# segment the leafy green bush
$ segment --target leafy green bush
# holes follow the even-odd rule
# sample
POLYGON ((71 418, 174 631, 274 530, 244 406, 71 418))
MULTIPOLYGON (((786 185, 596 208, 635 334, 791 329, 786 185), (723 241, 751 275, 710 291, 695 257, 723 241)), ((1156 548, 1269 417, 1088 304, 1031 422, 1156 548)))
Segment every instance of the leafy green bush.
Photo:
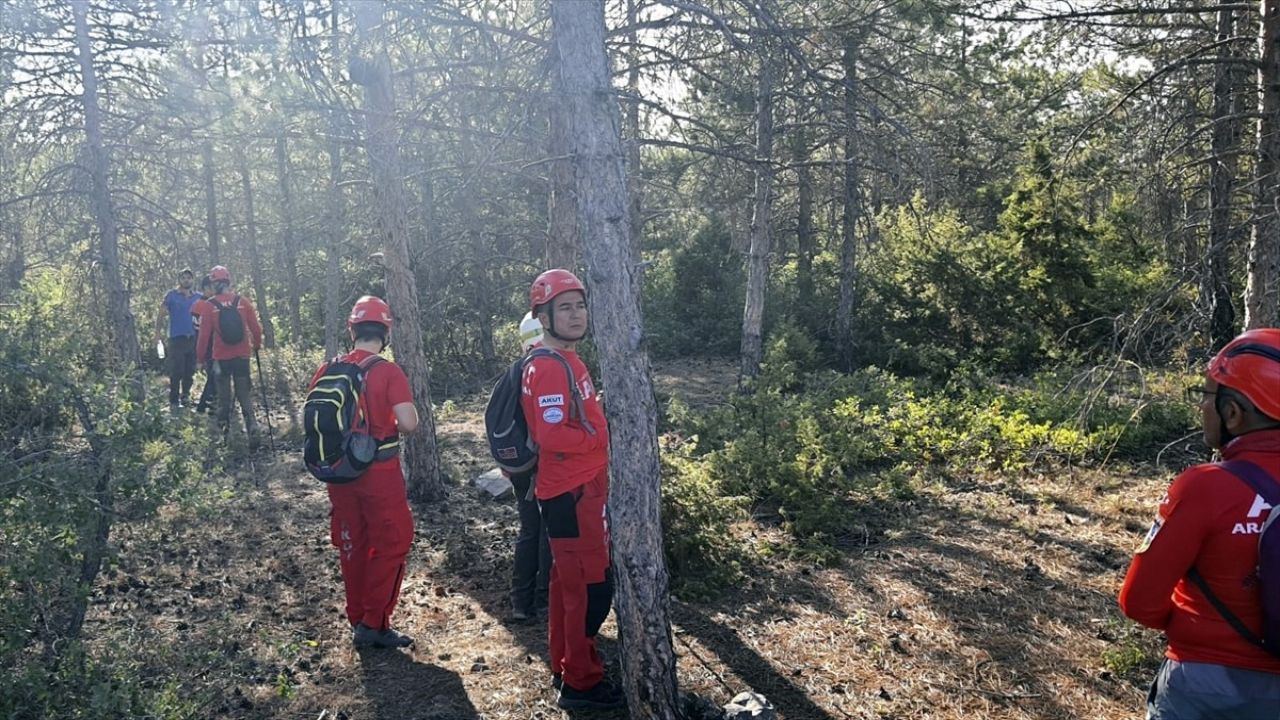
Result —
POLYGON ((978 372, 957 373, 942 385, 870 368, 848 375, 810 369, 818 364, 814 343, 798 328, 783 324, 771 338, 761 374, 745 394, 735 395, 727 405, 701 414, 675 404, 666 415, 669 429, 693 440, 679 467, 682 474, 776 514, 801 551, 819 559, 853 528, 858 506, 888 492, 899 496, 913 491, 913 479, 931 467, 976 471, 1020 472, 1065 463, 1097 463, 1116 456, 1148 457, 1161 445, 1182 436, 1195 424, 1190 408, 1178 398, 1182 377, 1176 374, 1045 373, 1029 379, 1003 382, 978 372))
POLYGON ((1166 289, 1179 286, 1170 268, 1159 257, 1159 245, 1143 235, 1147 229, 1131 209, 1137 202, 1132 196, 1116 195, 1102 213, 1085 213, 1080 206, 1081 188, 1068 178, 1055 177, 1044 147, 1032 145, 1008 190, 994 228, 975 225, 953 207, 931 207, 919 196, 908 205, 886 210, 877 221, 881 239, 864 259, 859 276, 864 279, 857 319, 860 359, 905 373, 942 379, 966 364, 990 371, 1033 372, 1051 365, 1078 364, 1111 356, 1118 335, 1131 332, 1142 341, 1129 343, 1129 355, 1153 361, 1167 361, 1179 341, 1169 330, 1189 309, 1190 291, 1170 293, 1166 289))
POLYGON ((732 527, 745 518, 744 499, 726 494, 721 483, 711 476, 706 466, 691 459, 686 451, 675 446, 663 455, 662 515, 664 524, 664 548, 674 593, 686 600, 708 598, 740 577, 743 558, 742 551, 733 534, 732 527))

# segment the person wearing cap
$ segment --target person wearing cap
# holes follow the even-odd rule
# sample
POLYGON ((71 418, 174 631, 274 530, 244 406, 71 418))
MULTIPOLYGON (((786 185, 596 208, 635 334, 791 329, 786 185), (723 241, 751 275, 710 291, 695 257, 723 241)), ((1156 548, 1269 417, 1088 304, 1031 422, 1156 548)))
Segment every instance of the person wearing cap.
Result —
MULTIPOLYGON (((330 520, 331 543, 338 549, 345 594, 345 615, 352 628, 352 642, 358 648, 399 648, 413 645, 412 637, 391 628, 391 617, 397 605, 414 532, 413 517, 407 501, 406 484, 398 453, 387 458, 374 461, 360 477, 348 483, 326 485, 331 505, 330 520)), ((393 321, 389 305, 375 296, 364 296, 355 303, 347 320, 353 350, 333 360, 367 367, 360 397, 370 433, 383 446, 418 427, 419 420, 406 374, 397 364, 377 357, 388 347, 393 321)), ((308 387, 313 387, 331 363, 324 363, 314 374, 308 387)))
POLYGON ((193 290, 194 275, 190 269, 183 269, 178 275, 176 287, 168 291, 162 300, 161 311, 157 318, 155 338, 158 342, 167 340, 166 356, 169 381, 169 405, 172 410, 188 406, 196 363, 195 339, 196 329, 193 323, 192 312, 193 305, 201 299, 201 295, 193 290))
POLYGON ((260 442, 258 426, 252 405, 252 384, 250 360, 254 352, 261 347, 263 334, 255 308, 248 299, 232 291, 232 276, 225 266, 214 266, 210 272, 214 293, 199 304, 199 333, 196 345, 197 361, 211 370, 217 384, 217 423, 224 439, 229 431, 232 405, 239 401, 250 449, 256 449, 260 442), (224 313, 238 313, 243 330, 238 341, 232 342, 230 338, 223 338, 219 314, 224 313))
MULTIPOLYGON (((531 471, 509 475, 517 503, 519 530, 514 545, 511 589, 512 619, 518 622, 530 621, 547 609, 549 577, 551 562, 550 548, 536 499, 530 492, 537 470, 536 465, 531 471)), ((519 327, 522 350, 526 356, 534 349, 542 345, 543 331, 542 324, 529 312, 523 317, 519 327)))
POLYGON ((1227 344, 1209 363, 1202 386, 1188 388, 1188 396, 1198 404, 1205 442, 1222 453, 1223 462, 1196 465, 1178 475, 1159 504, 1156 519, 1133 557, 1118 598, 1123 613, 1134 621, 1163 632, 1168 642, 1165 658, 1148 692, 1147 717, 1152 720, 1280 718, 1280 659, 1262 647, 1263 605, 1258 586, 1259 536, 1273 506, 1262 496, 1280 496, 1280 329, 1258 329, 1244 333, 1227 344))
POLYGON ((535 493, 551 547, 552 563, 549 591, 548 634, 553 686, 559 686, 558 706, 565 709, 618 707, 625 703, 621 693, 604 678, 603 663, 597 651, 595 636, 610 611, 613 591, 607 522, 609 429, 591 376, 575 349, 589 331, 585 287, 573 273, 558 268, 540 274, 530 288, 530 309, 544 329, 542 344, 564 358, 572 372, 573 387, 562 363, 554 357, 534 356, 526 366, 522 379, 522 410, 538 453, 535 493))

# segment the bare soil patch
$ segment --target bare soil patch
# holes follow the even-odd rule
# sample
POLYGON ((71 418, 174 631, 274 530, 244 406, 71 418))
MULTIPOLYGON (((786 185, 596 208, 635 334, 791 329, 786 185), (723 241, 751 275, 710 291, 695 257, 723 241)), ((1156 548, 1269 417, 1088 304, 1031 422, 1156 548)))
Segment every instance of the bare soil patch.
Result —
MULTIPOLYGON (((710 603, 673 602, 681 687, 722 703, 749 687, 768 695, 786 720, 921 718, 956 719, 1137 718, 1158 651, 1158 637, 1132 633, 1115 608, 1115 591, 1168 476, 1140 468, 1108 471, 1069 469, 1046 475, 939 477, 907 498, 866 501, 837 566, 819 567, 784 559, 763 560, 743 584, 710 603), (1137 662, 1116 663, 1117 651, 1136 644, 1137 662)), ((418 718, 506 720, 559 717, 545 659, 545 626, 505 624, 510 549, 517 523, 513 502, 482 499, 468 487, 454 487, 446 503, 415 508, 417 537, 395 622, 418 641, 412 651, 356 651, 350 646, 335 552, 329 544, 325 489, 303 472, 294 455, 279 454, 271 465, 219 480, 226 498, 201 512, 174 509, 147 525, 122 525, 115 536, 117 563, 100 579, 86 636, 135 651, 135 658, 178 696, 200 703, 194 717, 257 718, 418 718)), ((486 468, 479 399, 445 412, 438 426, 456 479, 468 480, 486 468)), ((703 405, 733 386, 731 365, 697 362, 659 370, 659 391, 703 405)), ((611 620, 602 632, 606 659, 617 669, 616 629, 611 620)), ((777 531, 763 526, 751 530, 762 543, 777 531)), ((583 713, 582 717, 625 718, 625 713, 583 713)))

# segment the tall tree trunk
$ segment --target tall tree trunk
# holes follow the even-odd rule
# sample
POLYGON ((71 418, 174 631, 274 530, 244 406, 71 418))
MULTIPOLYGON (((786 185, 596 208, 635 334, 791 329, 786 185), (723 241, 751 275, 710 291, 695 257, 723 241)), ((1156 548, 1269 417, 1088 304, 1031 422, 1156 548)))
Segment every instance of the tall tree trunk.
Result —
POLYGON ((861 213, 859 188, 857 96, 858 91, 857 66, 860 42, 854 35, 845 36, 842 58, 844 78, 843 113, 844 118, 843 155, 843 181, 840 256, 839 297, 836 321, 837 345, 842 364, 849 370, 854 366, 855 342, 853 335, 853 315, 857 290, 856 229, 861 213))
POLYGON ((408 211, 399 151, 394 92, 383 17, 383 2, 353 2, 357 30, 355 53, 349 67, 352 80, 363 86, 366 126, 365 145, 374 184, 378 217, 386 244, 384 249, 387 296, 396 320, 394 333, 395 359, 407 374, 421 421, 419 429, 406 437, 402 462, 406 472, 409 495, 416 500, 431 501, 444 499, 445 493, 430 395, 428 367, 423 352, 423 337, 418 305, 418 292, 409 246, 408 211))
POLYGON ((343 196, 339 186, 342 180, 341 149, 336 136, 330 139, 328 150, 330 172, 329 201, 326 210, 326 281, 323 288, 324 316, 324 340, 326 357, 335 357, 341 342, 342 312, 339 295, 342 276, 340 263, 342 243, 340 227, 344 215, 343 206, 343 196))
POLYGON ((641 255, 640 248, 642 243, 644 222, 643 204, 644 196, 641 150, 640 101, 640 53, 638 47, 638 33, 636 29, 638 22, 637 0, 626 0, 626 18, 628 29, 628 72, 627 89, 629 96, 626 107, 625 135, 626 139, 628 193, 631 226, 630 235, 632 245, 633 261, 639 262, 641 255))
POLYGON ((668 576, 663 553, 659 493, 659 458, 656 437, 656 407, 641 315, 639 270, 631 260, 630 221, 618 106, 605 49, 604 1, 552 0, 552 39, 560 60, 554 71, 565 93, 571 152, 576 166, 578 214, 589 283, 588 299, 608 402, 611 475, 610 507, 616 586, 615 595, 622 650, 623 682, 631 718, 674 720, 679 716, 674 652, 669 616, 668 576))
POLYGON ((1280 0, 1262 0, 1261 37, 1261 61, 1259 69, 1260 113, 1258 132, 1256 216, 1248 252, 1246 286, 1244 296, 1245 315, 1244 324, 1246 329, 1280 325, 1280 177, 1276 176, 1280 165, 1280 44, 1280 0))
POLYGON ((807 135, 801 132, 797 137, 794 150, 794 159, 796 166, 798 188, 797 231, 797 268, 798 302, 803 318, 811 319, 816 315, 814 303, 813 261, 816 253, 816 242, 813 217, 814 209, 814 191, 812 173, 808 164, 809 158, 809 147, 807 135))
POLYGON ((295 343, 300 343, 302 338, 301 301, 300 279, 297 268, 298 245, 294 231, 294 209, 285 131, 281 130, 276 136, 274 153, 282 203, 283 225, 283 241, 281 245, 283 260, 283 269, 287 278, 288 300, 290 319, 290 340, 295 343))
MULTIPOLYGON (((135 369, 140 367, 141 355, 134 317, 130 309, 130 298, 122 279, 118 232, 108 180, 109 160, 104 148, 94 58, 87 22, 88 0, 73 0, 72 7, 83 91, 82 100, 92 182, 92 206, 99 232, 99 254, 102 266, 103 282, 107 297, 106 310, 116 360, 126 368, 135 369)), ((141 397, 145 390, 140 376, 136 395, 141 397)))
MULTIPOLYGON (((330 109, 330 135, 328 146, 329 172, 328 205, 326 209, 326 267, 323 302, 325 357, 330 358, 335 357, 342 341, 343 315, 339 293, 342 279, 341 266, 342 240, 341 224, 344 218, 344 197, 340 188, 342 180, 342 152, 339 139, 342 126, 339 109, 330 109)), ((339 14, 337 0, 333 0, 330 10, 330 48, 332 62, 336 65, 340 62, 339 27, 339 14)), ((334 78, 341 74, 335 66, 334 78)))
POLYGON ((205 202, 205 226, 210 266, 221 264, 220 253, 220 235, 218 222, 214 156, 212 142, 208 138, 201 142, 202 173, 203 187, 205 202))
MULTIPOLYGON (((568 117, 568 110, 563 79, 553 74, 548 105, 548 152, 550 158, 548 208, 548 233, 545 251, 547 268, 561 268, 575 270, 578 264, 579 239, 577 200, 574 194, 575 181, 573 161, 568 157, 570 140, 567 136, 572 119, 568 117)), ((553 44, 549 49, 553 67, 558 61, 558 48, 553 44)))
POLYGON ((1233 61, 1238 59, 1234 48, 1226 42, 1235 32, 1235 9, 1229 7, 1219 10, 1217 40, 1223 43, 1219 51, 1219 64, 1215 66, 1212 119, 1214 123, 1211 143, 1210 200, 1210 220, 1207 247, 1203 255, 1200 300, 1209 318, 1209 334, 1214 348, 1222 347, 1234 336, 1235 320, 1229 270, 1231 241, 1234 237, 1232 205, 1237 179, 1237 149, 1241 136, 1241 122, 1234 116, 1238 74, 1233 61))
POLYGON ((13 187, 7 148, 0 148, 0 301, 4 301, 21 286, 26 270, 25 244, 22 225, 16 221, 9 205, 11 198, 8 194, 13 187))
POLYGON ((773 101, 775 69, 766 52, 762 52, 756 95, 756 137, 755 182, 746 293, 742 327, 740 381, 746 381, 758 375, 763 353, 763 321, 771 247, 771 219, 773 192, 773 101))
POLYGON ((245 237, 250 258, 255 305, 262 325, 264 345, 268 348, 274 348, 276 343, 274 325, 264 281, 264 269, 258 244, 254 193, 249 169, 243 146, 236 143, 234 153, 245 204, 245 237))

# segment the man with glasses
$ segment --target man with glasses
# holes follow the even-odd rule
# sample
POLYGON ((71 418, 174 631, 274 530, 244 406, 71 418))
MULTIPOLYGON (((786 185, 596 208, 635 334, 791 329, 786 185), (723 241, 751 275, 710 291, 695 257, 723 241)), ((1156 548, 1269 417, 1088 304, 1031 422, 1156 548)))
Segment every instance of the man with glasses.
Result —
POLYGON ((1194 466, 1178 475, 1159 505, 1157 518, 1135 554, 1118 599, 1124 614, 1144 625, 1164 632, 1169 642, 1165 658, 1147 696, 1148 720, 1280 718, 1280 656, 1263 637, 1263 604, 1258 581, 1258 540, 1273 504, 1280 502, 1280 329, 1257 329, 1242 334, 1227 345, 1208 365, 1204 386, 1189 389, 1188 396, 1198 404, 1206 444, 1221 452, 1222 462, 1194 466))

